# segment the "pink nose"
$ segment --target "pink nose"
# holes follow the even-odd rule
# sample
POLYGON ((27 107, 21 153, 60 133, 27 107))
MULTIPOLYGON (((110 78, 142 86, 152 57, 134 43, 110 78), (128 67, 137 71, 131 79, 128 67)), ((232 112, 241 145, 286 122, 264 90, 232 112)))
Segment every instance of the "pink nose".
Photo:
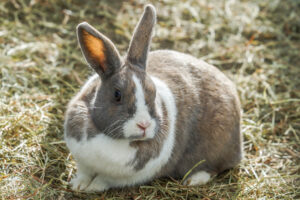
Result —
POLYGON ((137 126, 144 131, 150 126, 150 123, 148 122, 140 122, 136 124, 138 125, 137 126))

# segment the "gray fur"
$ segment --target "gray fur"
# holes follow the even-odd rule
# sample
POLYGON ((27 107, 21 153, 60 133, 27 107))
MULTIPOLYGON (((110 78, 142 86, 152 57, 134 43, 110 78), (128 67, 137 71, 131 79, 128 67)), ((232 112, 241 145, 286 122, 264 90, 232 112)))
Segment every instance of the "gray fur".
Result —
POLYGON ((176 98, 176 104, 178 111, 177 121, 176 134, 176 142, 172 157, 169 162, 157 176, 183 177, 185 173, 201 160, 205 160, 191 175, 196 172, 202 170, 215 174, 235 166, 242 159, 242 137, 240 133, 240 105, 234 84, 221 72, 216 68, 191 56, 173 51, 155 51, 150 53, 149 60, 148 73, 165 81, 171 89, 176 98), (185 79, 191 79, 194 88, 191 88, 191 83, 187 83, 185 79))
MULTIPOLYGON (((148 92, 145 95, 147 100, 149 98, 148 104, 154 106, 155 89, 151 80, 146 78, 145 72, 135 67, 125 65, 122 69, 104 81, 103 80, 99 90, 98 90, 96 94, 95 102, 91 111, 91 117, 96 127, 98 128, 99 132, 103 132, 114 138, 118 138, 119 139, 124 138, 123 131, 121 128, 126 121, 133 116, 136 110, 135 103, 135 86, 131 78, 133 73, 137 75, 148 92), (121 91, 122 95, 122 99, 120 103, 115 103, 113 97, 115 89, 116 87, 121 91)), ((157 114, 153 109, 150 109, 150 113, 152 117, 159 121, 157 114)), ((92 137, 91 135, 88 136, 92 137)))
POLYGON ((127 57, 127 61, 134 65, 141 67, 143 69, 147 68, 146 67, 147 58, 150 46, 151 39, 154 25, 155 25, 156 21, 156 15, 155 8, 151 5, 147 5, 143 14, 143 15, 135 29, 132 39, 130 43, 127 57))
MULTIPOLYGON (((100 78, 98 76, 94 75, 91 79, 91 81, 84 87, 82 89, 70 102, 68 105, 68 108, 66 112, 66 118, 64 127, 65 131, 67 137, 72 137, 79 141, 81 140, 83 131, 84 123, 86 120, 90 120, 90 109, 92 105, 92 101, 95 95, 95 94, 99 87, 100 82, 100 78)), ((96 130, 89 132, 89 134, 92 134, 96 132, 96 130)))
MULTIPOLYGON (((174 149, 171 157, 168 162, 155 177, 170 176, 181 179, 198 161, 204 160, 206 161, 195 169, 192 174, 204 169, 213 175, 233 167, 239 163, 242 157, 242 136, 240 132, 240 104, 235 86, 223 73, 213 66, 186 54, 165 50, 155 51, 148 53, 151 39, 152 29, 155 22, 155 9, 151 6, 147 6, 143 16, 136 28, 125 63, 121 60, 115 48, 107 38, 85 24, 79 26, 78 30, 83 29, 104 41, 108 50, 106 55, 118 61, 109 61, 108 67, 110 71, 109 77, 97 68, 100 64, 91 59, 81 43, 82 50, 88 62, 100 76, 87 84, 71 102, 68 107, 65 126, 66 135, 81 140, 80 131, 84 120, 88 120, 88 138, 92 139, 98 133, 103 132, 116 139, 123 139, 122 130, 117 128, 111 135, 104 131, 115 122, 121 119, 128 119, 135 113, 134 98, 135 87, 130 77, 135 73, 141 81, 150 114, 158 123, 155 137, 149 140, 141 141, 131 141, 130 145, 138 150, 133 162, 137 171, 143 168, 149 160, 158 156, 169 129, 168 114, 163 104, 163 117, 159 118, 156 112, 154 102, 156 93, 156 89, 150 77, 154 76, 164 81, 170 88, 175 98, 177 110, 177 118, 174 149), (116 104, 113 100, 113 92, 116 87, 123 93, 122 106, 116 104), (147 73, 144 71, 147 63, 147 73)), ((121 127, 125 121, 121 121, 115 127, 121 127)), ((80 32, 78 38, 80 43, 80 32)))

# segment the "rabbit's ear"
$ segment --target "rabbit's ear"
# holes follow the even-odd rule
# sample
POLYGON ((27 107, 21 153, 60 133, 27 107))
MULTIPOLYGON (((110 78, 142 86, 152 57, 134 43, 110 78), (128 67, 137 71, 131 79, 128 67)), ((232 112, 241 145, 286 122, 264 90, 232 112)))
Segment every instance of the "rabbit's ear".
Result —
POLYGON ((113 44, 107 37, 100 33, 90 25, 84 21, 77 26, 77 34, 79 43, 83 54, 86 60, 93 69, 99 74, 101 78, 109 76, 117 69, 121 66, 121 61, 120 56, 116 48, 113 44))
POLYGON ((140 67, 143 69, 146 69, 147 57, 151 41, 152 33, 153 28, 156 22, 156 12, 154 6, 150 5, 147 5, 144 10, 144 13, 135 29, 133 36, 131 40, 127 56, 127 61, 132 64, 140 67))

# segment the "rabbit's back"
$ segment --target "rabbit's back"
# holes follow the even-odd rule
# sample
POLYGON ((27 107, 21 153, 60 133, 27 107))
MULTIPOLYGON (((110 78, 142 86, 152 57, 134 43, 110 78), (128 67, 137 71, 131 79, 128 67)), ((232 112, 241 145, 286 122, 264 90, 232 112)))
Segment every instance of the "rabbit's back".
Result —
POLYGON ((174 51, 162 50, 150 52, 149 56, 147 72, 151 75, 160 79, 168 85, 172 92, 175 98, 177 110, 176 129, 176 141, 174 145, 173 155, 168 164, 161 173, 176 176, 182 176, 198 162, 202 160, 206 161, 202 164, 203 170, 209 171, 213 173, 217 173, 234 166, 239 162, 242 156, 240 126, 240 105, 235 86, 221 71, 205 62, 188 55, 174 51))

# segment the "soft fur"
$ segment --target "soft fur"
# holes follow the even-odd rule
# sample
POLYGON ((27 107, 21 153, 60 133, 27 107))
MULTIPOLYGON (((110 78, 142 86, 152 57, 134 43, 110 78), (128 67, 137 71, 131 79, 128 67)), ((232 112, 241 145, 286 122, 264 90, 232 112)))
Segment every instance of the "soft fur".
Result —
POLYGON ((205 184, 213 175, 233 167, 239 163, 242 157, 242 137, 240 133, 240 105, 234 84, 221 72, 216 68, 189 55, 173 51, 165 50, 149 52, 152 32, 156 19, 155 8, 148 4, 140 21, 136 28, 126 58, 122 59, 111 41, 85 22, 80 24, 77 29, 79 43, 87 62, 97 72, 86 83, 77 95, 70 102, 66 113, 65 128, 65 141, 77 163, 77 175, 72 180, 72 186, 74 190, 94 191, 102 191, 110 188, 127 186, 144 183, 158 177, 170 176, 176 178, 181 178, 200 161, 205 160, 191 172, 184 183, 188 185, 194 185, 205 184), (120 92, 122 98, 117 98, 120 92))

